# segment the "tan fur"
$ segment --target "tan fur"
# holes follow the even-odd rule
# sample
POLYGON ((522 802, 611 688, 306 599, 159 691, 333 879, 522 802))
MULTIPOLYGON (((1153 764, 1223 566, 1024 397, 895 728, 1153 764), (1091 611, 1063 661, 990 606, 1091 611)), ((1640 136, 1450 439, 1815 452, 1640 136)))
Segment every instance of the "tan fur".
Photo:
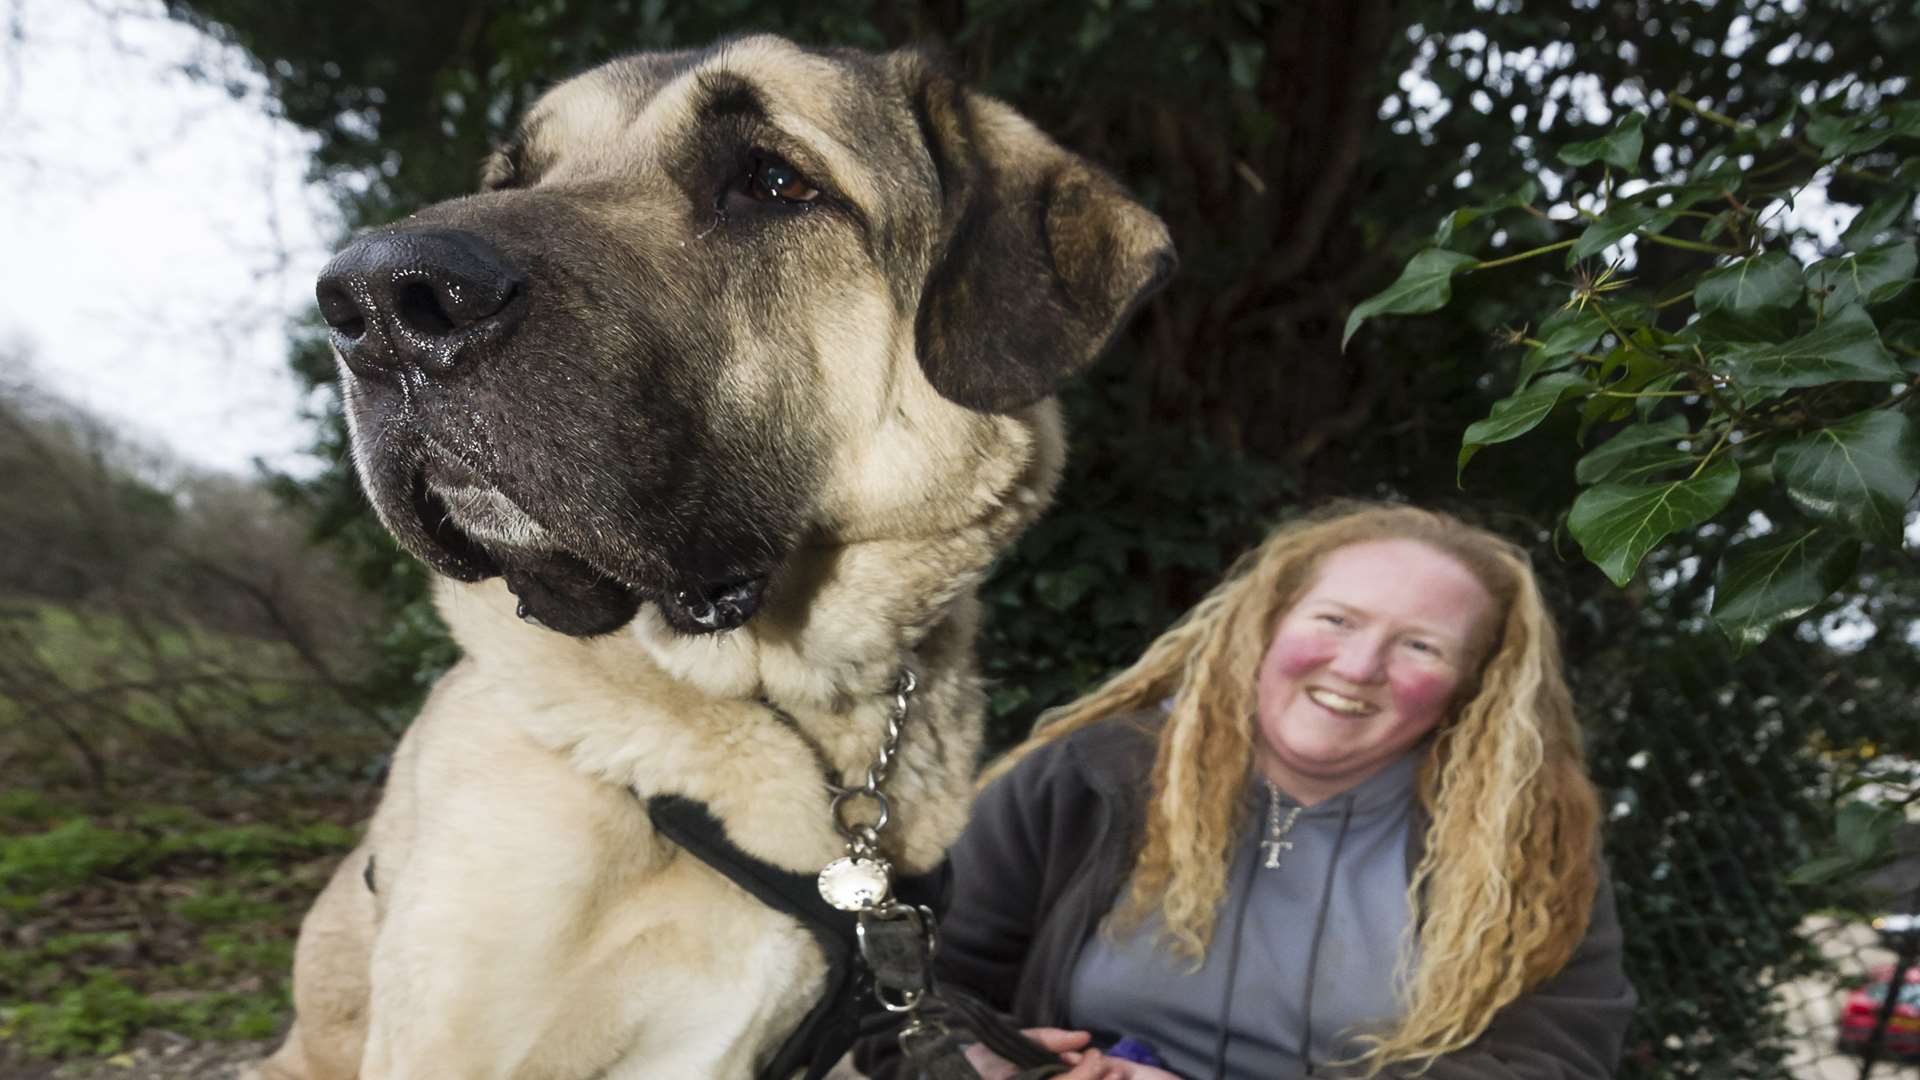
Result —
MULTIPOLYGON (((804 367, 744 331, 711 387, 715 412, 745 416, 782 393, 807 401, 822 470, 806 538, 772 576, 764 607, 745 627, 703 637, 673 633, 649 603, 626 628, 599 638, 573 638, 522 622, 503 582, 437 582, 435 603, 464 651, 403 738, 365 841, 339 868, 304 923, 294 972, 297 1024, 258 1080, 676 1080, 751 1077, 815 1001, 826 967, 809 934, 653 833, 641 799, 668 792, 705 802, 741 849, 783 868, 811 874, 842 853, 823 782, 858 783, 882 741, 897 671, 910 666, 921 680, 887 788, 895 812, 883 842, 902 872, 932 869, 964 823, 981 736, 982 699, 973 652, 977 584, 993 559, 1048 503, 1064 454, 1058 410, 1050 398, 1001 413, 966 408, 943 396, 920 370, 913 308, 878 264, 835 249, 817 254, 798 332, 831 366, 804 367)), ((527 159, 545 189, 589 193, 604 216, 614 175, 636 205, 665 205, 667 188, 648 172, 694 122, 700 75, 719 70, 752 81, 779 127, 808 145, 855 202, 887 214, 911 195, 926 218, 932 170, 863 169, 862 150, 832 136, 822 114, 848 86, 832 60, 754 37, 713 51, 703 62, 636 97, 611 67, 563 83, 531 110, 527 159)), ((980 98, 981 138, 1031 148, 1036 176, 1071 160, 1005 107, 980 98)), ((700 222, 652 209, 610 224, 639 247, 701 244, 700 222)), ((1170 258, 1159 221, 1129 202, 1105 246, 1125 256, 1170 258)), ((363 475, 370 475, 381 434, 354 429, 363 475)), ((539 538, 548 523, 526 519, 514 535, 539 538)), ((748 328, 757 312, 726 312, 729 324, 748 328)), ((501 493, 497 521, 523 514, 501 493)), ((672 303, 737 303, 735 298, 686 296, 672 303)), ((1149 275, 1126 286, 1128 308, 1149 275)), ((494 161, 490 185, 510 171, 494 161)))

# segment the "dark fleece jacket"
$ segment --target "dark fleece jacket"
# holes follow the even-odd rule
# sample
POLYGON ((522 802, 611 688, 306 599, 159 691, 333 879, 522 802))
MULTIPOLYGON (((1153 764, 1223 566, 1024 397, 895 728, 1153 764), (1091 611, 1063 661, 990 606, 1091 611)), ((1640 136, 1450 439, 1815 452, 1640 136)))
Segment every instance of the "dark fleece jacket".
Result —
MULTIPOLYGON (((955 897, 941 929, 935 971, 942 985, 963 987, 1006 1013, 1020 1026, 1065 1026, 1065 997, 1080 950, 1121 893, 1139 846, 1159 715, 1120 716, 1099 722, 1038 750, 983 792, 952 854, 955 897)), ((1563 971, 1505 1007, 1473 1045, 1437 1060, 1422 1075, 1438 1080, 1602 1080, 1614 1074, 1636 997, 1621 968, 1622 940, 1609 883, 1603 873, 1586 936, 1563 971)), ((856 1064, 877 1080, 904 1077, 892 1038, 883 1034, 856 1047, 856 1064)), ((1407 854, 1410 869, 1421 857, 1428 819, 1417 807, 1407 854)), ((1312 1076, 1340 1075, 1318 1066, 1312 1076)))

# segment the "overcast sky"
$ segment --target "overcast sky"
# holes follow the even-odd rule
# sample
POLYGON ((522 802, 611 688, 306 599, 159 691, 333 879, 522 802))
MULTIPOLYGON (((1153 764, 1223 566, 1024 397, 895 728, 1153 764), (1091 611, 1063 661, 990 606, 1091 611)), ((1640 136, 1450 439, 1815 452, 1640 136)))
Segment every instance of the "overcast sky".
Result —
POLYGON ((189 62, 246 77, 245 67, 198 34, 162 16, 157 0, 0 0, 0 294, 0 377, 21 378, 20 352, 28 354, 25 375, 47 390, 105 416, 144 442, 164 444, 191 464, 246 471, 254 458, 299 472, 311 429, 300 418, 303 399, 286 364, 286 319, 312 305, 312 279, 325 259, 335 227, 326 198, 303 183, 309 137, 269 117, 262 81, 244 77, 239 97, 182 71, 189 62))

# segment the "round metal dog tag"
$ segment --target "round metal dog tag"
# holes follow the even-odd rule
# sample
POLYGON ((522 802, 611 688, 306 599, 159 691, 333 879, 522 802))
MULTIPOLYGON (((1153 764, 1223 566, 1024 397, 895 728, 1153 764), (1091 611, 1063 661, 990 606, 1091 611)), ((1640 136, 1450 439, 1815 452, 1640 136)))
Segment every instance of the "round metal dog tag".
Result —
POLYGON ((823 898, 832 906, 843 911, 861 911, 885 901, 890 885, 890 866, 886 861, 847 856, 837 859, 827 865, 818 875, 818 888, 823 898))

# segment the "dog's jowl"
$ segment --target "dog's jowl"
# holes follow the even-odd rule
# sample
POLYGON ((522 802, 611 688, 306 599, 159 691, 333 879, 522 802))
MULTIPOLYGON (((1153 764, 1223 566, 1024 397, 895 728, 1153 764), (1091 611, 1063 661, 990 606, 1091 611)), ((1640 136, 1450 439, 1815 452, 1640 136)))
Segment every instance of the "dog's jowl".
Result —
POLYGON ((747 858, 811 876, 849 850, 829 808, 828 784, 858 784, 885 739, 902 671, 918 679, 886 780, 890 815, 878 851, 900 876, 929 871, 963 824, 981 733, 972 585, 1048 500, 1064 449, 1052 391, 1091 360, 1174 263, 1164 226, 1101 171, 1057 146, 1004 105, 958 85, 919 55, 816 51, 760 36, 697 51, 629 56, 546 93, 485 169, 483 190, 354 240, 321 275, 317 297, 338 354, 357 468, 382 522, 439 576, 437 604, 464 651, 405 736, 364 844, 341 866, 303 925, 296 966, 296 1028, 260 1073, 273 1080, 754 1078, 762 1073, 822 995, 829 965, 809 930, 655 831, 644 800, 670 794, 700 805, 747 858))

